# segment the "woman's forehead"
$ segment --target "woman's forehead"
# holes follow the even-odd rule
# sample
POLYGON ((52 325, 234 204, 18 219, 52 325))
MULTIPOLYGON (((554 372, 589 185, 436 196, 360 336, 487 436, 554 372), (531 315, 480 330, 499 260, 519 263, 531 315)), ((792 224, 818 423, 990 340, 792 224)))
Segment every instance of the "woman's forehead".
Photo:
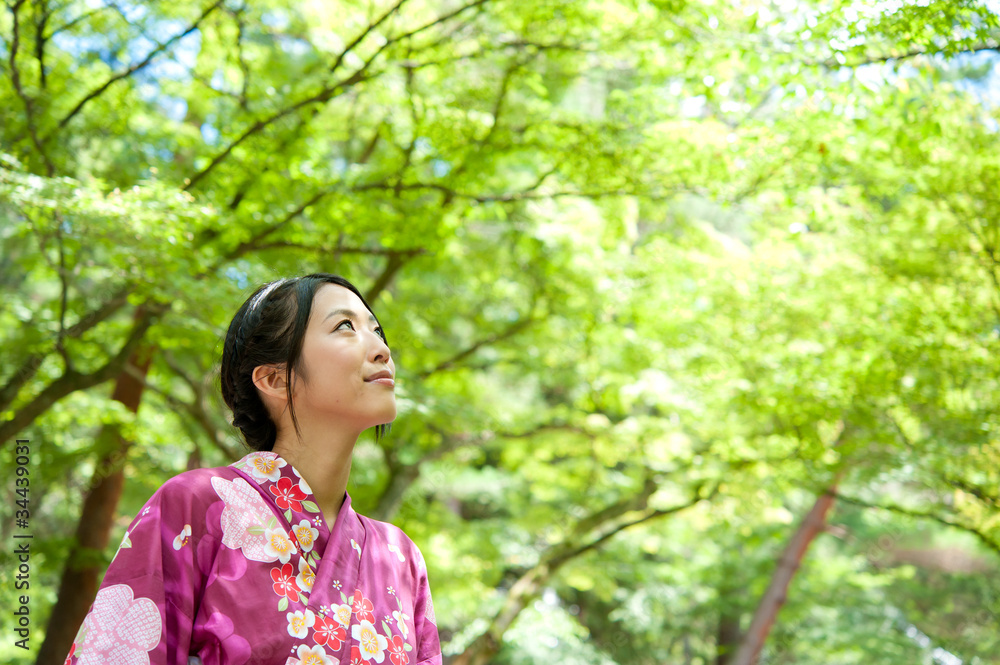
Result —
POLYGON ((340 314, 353 313, 357 318, 375 320, 374 316, 367 308, 361 299, 352 291, 342 286, 335 284, 324 284, 315 294, 310 318, 322 323, 332 314, 340 314))

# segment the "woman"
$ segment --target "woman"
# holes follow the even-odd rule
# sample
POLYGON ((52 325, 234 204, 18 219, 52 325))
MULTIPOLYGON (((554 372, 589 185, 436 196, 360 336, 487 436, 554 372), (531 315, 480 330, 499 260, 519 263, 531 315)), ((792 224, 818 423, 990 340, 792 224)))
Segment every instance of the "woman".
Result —
POLYGON ((252 452, 229 467, 188 471, 163 484, 131 523, 74 644, 67 663, 237 664, 342 665, 441 665, 441 653, 424 563, 418 548, 396 527, 357 515, 346 492, 353 448, 361 432, 373 426, 381 437, 395 416, 394 365, 381 325, 357 289, 343 278, 323 273, 264 284, 241 307, 228 328, 221 364, 222 394, 252 452))

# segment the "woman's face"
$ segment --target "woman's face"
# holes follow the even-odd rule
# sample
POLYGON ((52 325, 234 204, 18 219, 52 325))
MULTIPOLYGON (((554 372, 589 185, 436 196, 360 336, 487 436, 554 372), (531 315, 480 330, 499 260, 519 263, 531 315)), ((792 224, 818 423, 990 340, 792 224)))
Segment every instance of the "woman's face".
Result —
POLYGON ((349 426, 359 431, 392 421, 396 414, 394 388, 395 368, 389 349, 383 339, 377 322, 358 296, 348 289, 334 284, 324 284, 315 294, 300 357, 300 371, 295 382, 293 393, 296 416, 320 423, 325 420, 338 427, 349 426))

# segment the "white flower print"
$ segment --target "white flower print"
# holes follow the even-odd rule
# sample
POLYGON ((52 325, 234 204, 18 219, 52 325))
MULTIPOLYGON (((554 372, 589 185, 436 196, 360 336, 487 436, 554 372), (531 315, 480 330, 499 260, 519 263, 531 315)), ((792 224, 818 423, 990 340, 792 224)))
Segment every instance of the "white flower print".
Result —
POLYGON ((248 469, 252 477, 259 482, 266 480, 276 483, 280 476, 280 469, 287 465, 287 462, 273 453, 265 452, 263 453, 258 453, 247 456, 247 463, 248 469))
POLYGON ((296 539, 302 551, 309 552, 313 549, 315 542, 318 537, 319 533, 318 529, 312 527, 310 520, 304 519, 297 525, 292 527, 296 539))
POLYGON ((223 532, 223 544, 232 549, 241 549, 247 559, 260 562, 272 562, 278 559, 274 553, 266 554, 266 539, 262 531, 272 517, 271 509, 258 492, 243 477, 230 481, 220 478, 213 478, 211 482, 216 492, 226 505, 221 517, 221 525, 223 532))
POLYGON ((339 623, 346 628, 349 624, 352 613, 352 607, 348 604, 342 604, 334 607, 333 612, 334 619, 339 623))
POLYGON ((310 610, 306 609, 304 612, 300 611, 290 612, 285 615, 288 621, 288 632, 291 637, 304 638, 308 635, 308 629, 314 626, 315 622, 315 614, 310 610))
POLYGON ((388 646, 388 640, 383 636, 378 634, 372 623, 368 621, 362 621, 353 626, 351 634, 353 639, 358 643, 359 649, 364 660, 373 660, 377 663, 382 663, 385 656, 385 650, 388 646))
POLYGON ((149 662, 148 652, 153 650, 160 642, 162 635, 162 625, 160 613, 154 601, 149 598, 134 596, 130 586, 118 583, 99 591, 78 636, 84 635, 77 647, 78 661, 81 665, 100 665, 111 662, 132 663, 149 662))
POLYGON ((300 477, 299 484, 298 482, 299 487, 304 493, 308 494, 312 494, 311 488, 305 479, 300 477))
POLYGON ((289 562, 291 556, 295 551, 295 545, 281 526, 271 529, 265 529, 265 540, 264 551, 265 555, 275 558, 283 564, 289 562))
POLYGON ((311 593, 315 580, 315 573, 303 556, 298 561, 299 574, 295 578, 298 587, 302 592, 311 593))
POLYGON ((312 494, 311 488, 307 482, 302 476, 300 472, 292 465, 292 470, 295 476, 299 477, 299 486, 302 491, 308 494, 312 494))
POLYGON ((401 611, 393 611, 392 614, 393 619, 395 619, 397 628, 404 640, 408 637, 409 632, 409 628, 406 622, 410 617, 401 611))
POLYGON ((324 648, 318 644, 311 648, 304 645, 299 645, 296 651, 297 659, 289 658, 285 665, 335 665, 332 659, 326 653, 324 648))
POLYGON ((180 533, 173 541, 173 550, 180 550, 185 545, 186 545, 192 533, 192 530, 190 524, 186 524, 180 533))
POLYGON ((336 589, 340 590, 342 588, 342 584, 340 580, 335 580, 332 582, 332 586, 336 589))

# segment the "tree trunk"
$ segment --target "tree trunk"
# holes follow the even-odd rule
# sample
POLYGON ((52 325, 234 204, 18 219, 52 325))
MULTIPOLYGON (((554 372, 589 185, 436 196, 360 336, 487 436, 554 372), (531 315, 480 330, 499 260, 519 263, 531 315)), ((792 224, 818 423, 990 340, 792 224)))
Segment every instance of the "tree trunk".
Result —
POLYGON ((404 465, 390 461, 389 468, 389 481, 380 496, 376 508, 369 514, 371 518, 382 521, 390 521, 397 512, 401 506, 404 493, 410 487, 420 474, 420 463, 404 465))
POLYGON ((740 624, 741 614, 731 605, 725 605, 720 615, 717 631, 716 665, 729 665, 740 643, 740 624))
POLYGON ((745 587, 743 571, 744 545, 738 541, 732 551, 732 563, 721 569, 721 580, 717 587, 720 609, 717 627, 715 665, 730 665, 741 642, 742 634, 740 627, 742 618, 745 613, 743 603, 745 592, 745 587))
POLYGON ((815 538, 825 527, 827 515, 835 500, 836 482, 823 494, 817 498, 813 506, 787 545, 769 585, 756 610, 749 628, 734 658, 730 661, 728 665, 752 665, 756 663, 764 643, 787 596, 788 588, 810 545, 815 538))
MULTIPOLYGON (((36 660, 36 665, 46 665, 63 662, 97 592, 99 578, 106 565, 98 562, 108 544, 124 482, 124 462, 131 443, 122 437, 116 426, 109 425, 101 428, 98 437, 99 441, 109 440, 113 442, 100 457, 95 468, 77 527, 74 543, 63 569, 57 599, 50 616, 43 641, 36 660)), ((134 413, 138 411, 144 382, 123 370, 117 377, 112 397, 134 413)), ((152 358, 152 351, 139 349, 135 351, 129 361, 145 377, 152 358)))

